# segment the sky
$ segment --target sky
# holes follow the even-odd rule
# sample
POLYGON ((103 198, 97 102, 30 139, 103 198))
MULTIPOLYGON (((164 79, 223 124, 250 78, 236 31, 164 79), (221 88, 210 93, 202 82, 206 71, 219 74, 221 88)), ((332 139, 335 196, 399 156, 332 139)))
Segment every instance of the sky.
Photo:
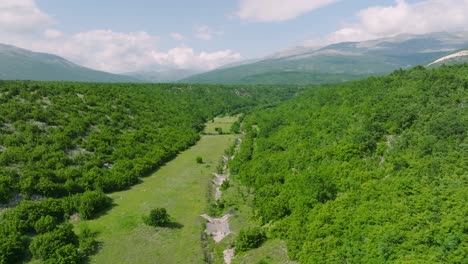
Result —
POLYGON ((468 0, 164 0, 0 0, 0 43, 9 44, 35 51, 56 54, 81 65, 100 70, 118 73, 171 68, 192 69, 203 71, 214 69, 226 64, 254 58, 260 58, 296 46, 306 46, 317 47, 345 41, 361 41, 405 33, 422 34, 431 32, 468 30, 468 0))

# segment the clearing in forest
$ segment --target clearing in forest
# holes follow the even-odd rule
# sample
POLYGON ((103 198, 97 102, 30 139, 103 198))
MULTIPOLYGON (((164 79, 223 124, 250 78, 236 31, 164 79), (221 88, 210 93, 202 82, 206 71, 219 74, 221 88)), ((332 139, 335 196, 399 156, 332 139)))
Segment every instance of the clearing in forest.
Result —
POLYGON ((223 117, 217 117, 207 122, 206 125, 204 132, 206 134, 219 134, 219 133, 216 128, 220 128, 223 133, 231 133, 231 128, 232 124, 238 120, 239 116, 227 116, 223 117))
POLYGON ((151 176, 143 179, 141 183, 126 191, 117 192, 110 195, 116 205, 104 215, 95 220, 78 222, 77 227, 86 226, 99 232, 98 240, 102 242, 102 247, 98 253, 91 257, 91 263, 203 263, 204 256, 200 238, 202 231, 202 220, 199 216, 206 211, 207 203, 208 184, 225 149, 234 143, 236 135, 206 135, 196 145, 178 155, 179 156, 161 168, 151 176), (175 224, 173 228, 153 228, 143 224, 142 216, 148 214, 150 210, 157 207, 164 207, 174 219, 175 224), (204 164, 199 164, 195 161, 197 156, 203 157, 204 164))

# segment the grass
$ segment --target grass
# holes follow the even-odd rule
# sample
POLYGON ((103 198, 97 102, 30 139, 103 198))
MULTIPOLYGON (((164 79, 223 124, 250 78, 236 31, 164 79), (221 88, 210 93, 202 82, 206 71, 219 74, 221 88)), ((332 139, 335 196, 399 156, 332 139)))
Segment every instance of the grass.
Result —
MULTIPOLYGON (((225 149, 235 141, 235 135, 217 135, 215 136, 203 136, 195 146, 183 152, 175 159, 129 190, 110 194, 115 206, 104 215, 94 220, 77 222, 76 229, 86 226, 99 232, 98 239, 102 244, 100 251, 90 259, 90 263, 203 263, 204 256, 200 238, 202 230, 202 219, 198 216, 204 213, 207 207, 206 195, 208 191, 208 184, 225 149), (176 228, 156 228, 143 225, 142 215, 148 215, 150 210, 157 207, 164 207, 173 218, 173 222, 177 223, 176 228), (202 156, 205 164, 199 164, 195 161, 197 156, 202 156)), ((226 117, 223 122, 228 122, 226 117)))
POLYGON ((224 117, 217 117, 212 120, 207 122, 205 127, 204 134, 209 134, 213 135, 219 133, 214 129, 217 128, 221 128, 224 133, 231 133, 231 127, 234 122, 238 120, 238 116, 226 116, 224 117))
POLYGON ((233 259, 232 264, 253 264, 258 263, 267 264, 292 264, 297 262, 290 261, 287 255, 286 245, 284 241, 275 239, 266 241, 260 248, 254 249, 242 254, 237 256, 233 259))

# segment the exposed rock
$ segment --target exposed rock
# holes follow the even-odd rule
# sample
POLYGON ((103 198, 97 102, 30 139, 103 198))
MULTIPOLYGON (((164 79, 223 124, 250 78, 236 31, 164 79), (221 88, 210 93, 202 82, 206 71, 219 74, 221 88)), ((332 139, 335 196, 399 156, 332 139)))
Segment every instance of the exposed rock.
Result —
POLYGON ((231 233, 228 220, 231 215, 229 214, 226 215, 220 218, 213 218, 205 214, 204 214, 200 216, 207 220, 206 228, 205 231, 208 235, 212 236, 216 243, 220 242, 224 238, 231 233))

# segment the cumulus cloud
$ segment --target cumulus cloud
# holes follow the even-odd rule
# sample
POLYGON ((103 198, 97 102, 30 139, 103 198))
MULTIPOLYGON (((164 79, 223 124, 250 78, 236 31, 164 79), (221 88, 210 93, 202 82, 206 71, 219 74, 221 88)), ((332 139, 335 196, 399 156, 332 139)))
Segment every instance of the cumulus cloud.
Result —
POLYGON ((63 33, 57 30, 53 29, 48 29, 46 30, 45 30, 43 34, 45 38, 50 39, 54 39, 59 38, 63 36, 63 33))
POLYGON ((347 25, 329 36, 327 42, 334 43, 344 41, 360 41, 405 33, 420 34, 434 32, 447 31, 449 32, 466 30, 468 23, 468 0, 428 0, 412 4, 409 3, 404 0, 397 0, 393 6, 374 6, 362 10, 357 14, 358 22, 353 24, 347 25))
POLYGON ((288 1, 280 0, 240 0, 239 9, 236 14, 236 16, 243 20, 261 22, 280 22, 293 19, 311 11, 331 4, 338 0, 286 0, 288 1))
POLYGON ((41 29, 52 23, 52 19, 40 10, 37 6, 34 0, 0 0, 0 32, 13 33, 25 33, 41 29))
POLYGON ((195 27, 195 37, 202 40, 211 40, 215 37, 217 36, 221 36, 223 33, 224 32, 214 30, 211 28, 205 25, 201 25, 203 26, 199 26, 195 27))
POLYGON ((230 50, 226 50, 213 52, 204 52, 196 53, 192 48, 186 47, 178 47, 172 49, 165 53, 155 52, 152 55, 153 57, 159 64, 172 66, 172 67, 197 69, 206 70, 206 69, 211 70, 231 62, 240 60, 242 56, 238 53, 234 52, 230 50))
POLYGON ((61 56, 81 65, 95 69, 111 72, 118 73, 130 72, 160 67, 181 68, 187 68, 203 70, 210 70, 223 65, 240 59, 241 55, 230 50, 208 52, 202 51, 198 52, 189 47, 178 47, 165 51, 158 50, 158 46, 159 38, 142 31, 136 32, 117 32, 110 30, 93 30, 69 35, 53 29, 47 29, 43 33, 41 38, 23 38, 19 37, 15 38, 0 35, 0 42, 7 42, 11 44, 36 51, 51 53, 61 56))

